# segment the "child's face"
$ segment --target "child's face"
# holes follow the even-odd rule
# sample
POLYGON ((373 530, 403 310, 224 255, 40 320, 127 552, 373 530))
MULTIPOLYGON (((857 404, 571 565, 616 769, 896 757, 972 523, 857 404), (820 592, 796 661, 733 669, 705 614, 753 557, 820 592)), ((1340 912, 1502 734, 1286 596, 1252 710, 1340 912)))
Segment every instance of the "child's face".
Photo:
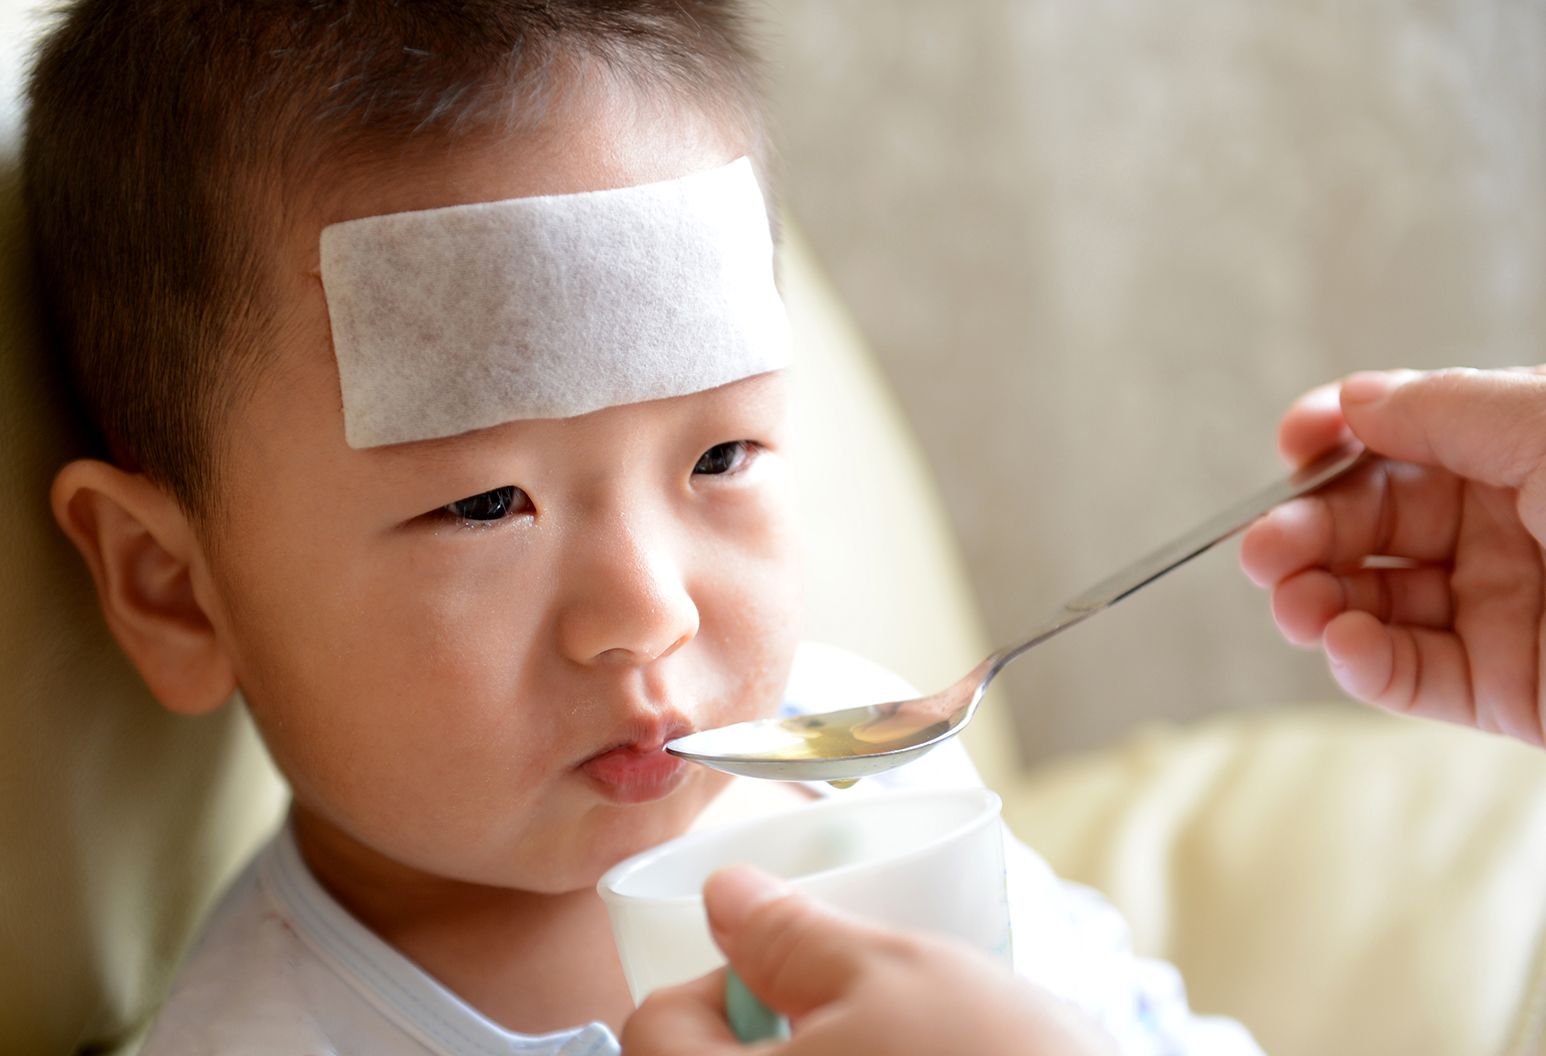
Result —
POLYGON ((722 165, 745 150, 706 122, 578 105, 555 150, 521 146, 444 153, 350 192, 347 208, 295 232, 283 261, 286 296, 279 358, 234 416, 218 542, 209 551, 214 619, 269 748, 294 787, 298 810, 342 845, 431 874, 521 890, 556 892, 588 886, 618 858, 682 831, 721 786, 723 776, 677 763, 657 749, 685 731, 766 715, 776 707, 794 647, 797 599, 786 448, 785 377, 771 373, 679 398, 615 407, 572 419, 520 421, 447 439, 359 450, 347 446, 316 253, 321 223, 394 211, 640 184, 722 165))

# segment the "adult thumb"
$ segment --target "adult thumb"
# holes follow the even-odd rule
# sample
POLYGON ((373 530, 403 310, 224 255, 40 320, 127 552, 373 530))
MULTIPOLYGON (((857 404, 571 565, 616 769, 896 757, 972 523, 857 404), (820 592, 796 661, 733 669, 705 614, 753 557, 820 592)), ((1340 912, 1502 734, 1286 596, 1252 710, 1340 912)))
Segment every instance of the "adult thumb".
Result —
POLYGON ((1403 461, 1441 467, 1459 475, 1489 485, 1518 488, 1546 461, 1546 377, 1535 370, 1478 370, 1459 368, 1428 372, 1402 371, 1360 373, 1348 377, 1341 386, 1342 416, 1358 438, 1376 452, 1403 461))
POLYGON ((713 936, 744 983, 764 1003, 785 1015, 798 1016, 843 996, 857 979, 869 955, 889 942, 889 934, 832 910, 768 874, 747 866, 737 866, 717 871, 705 884, 705 903, 713 936))

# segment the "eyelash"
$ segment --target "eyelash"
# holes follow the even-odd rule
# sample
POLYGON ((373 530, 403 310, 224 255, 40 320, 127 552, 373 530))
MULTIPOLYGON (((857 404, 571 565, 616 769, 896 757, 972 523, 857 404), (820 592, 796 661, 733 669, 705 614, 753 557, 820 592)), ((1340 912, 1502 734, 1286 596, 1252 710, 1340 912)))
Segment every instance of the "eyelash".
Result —
MULTIPOLYGON (((476 530, 493 527, 517 513, 532 506, 530 499, 522 489, 513 485, 506 485, 448 503, 434 512, 434 516, 454 522, 462 527, 476 530), (469 516, 470 512, 489 513, 493 516, 469 516)), ((738 440, 716 444, 701 455, 693 469, 693 475, 728 476, 741 472, 760 449, 760 445, 748 440, 738 440), (737 457, 730 467, 711 473, 704 465, 710 456, 729 447, 737 457)))
POLYGON ((718 443, 707 450, 699 458, 693 469, 694 475, 726 476, 741 472, 761 449, 754 441, 742 440, 718 443), (700 468, 711 455, 724 448, 734 448, 740 457, 731 467, 716 473, 710 473, 700 468))
POLYGON ((530 500, 523 490, 513 485, 507 485, 448 503, 435 513, 462 526, 476 529, 489 527, 504 521, 511 515, 522 510, 531 508, 530 500), (476 503, 483 504, 473 508, 477 512, 491 512, 494 516, 469 516, 468 506, 476 503))

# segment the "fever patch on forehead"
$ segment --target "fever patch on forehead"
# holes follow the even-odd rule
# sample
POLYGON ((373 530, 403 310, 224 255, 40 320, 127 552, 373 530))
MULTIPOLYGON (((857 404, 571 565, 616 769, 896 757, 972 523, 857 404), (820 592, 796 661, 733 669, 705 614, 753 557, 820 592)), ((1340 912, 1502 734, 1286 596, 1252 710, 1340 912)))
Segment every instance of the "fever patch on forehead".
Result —
POLYGON ((569 417, 612 406, 698 392, 788 365, 788 323, 773 280, 773 252, 765 205, 747 157, 721 168, 673 180, 614 190, 516 199, 370 217, 328 225, 321 235, 321 270, 341 382, 347 443, 357 448, 444 437, 520 419, 569 417))

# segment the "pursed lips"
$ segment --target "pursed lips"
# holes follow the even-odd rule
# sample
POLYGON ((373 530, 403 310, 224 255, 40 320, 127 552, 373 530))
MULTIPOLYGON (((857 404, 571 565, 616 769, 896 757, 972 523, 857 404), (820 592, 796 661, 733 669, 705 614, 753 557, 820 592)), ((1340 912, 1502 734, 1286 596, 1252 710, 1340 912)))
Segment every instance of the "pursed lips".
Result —
POLYGON ((619 803, 641 803, 661 798, 675 790, 685 776, 687 764, 663 751, 664 743, 695 730, 694 723, 673 710, 634 717, 622 733, 579 764, 577 770, 584 774, 605 797, 619 803))

